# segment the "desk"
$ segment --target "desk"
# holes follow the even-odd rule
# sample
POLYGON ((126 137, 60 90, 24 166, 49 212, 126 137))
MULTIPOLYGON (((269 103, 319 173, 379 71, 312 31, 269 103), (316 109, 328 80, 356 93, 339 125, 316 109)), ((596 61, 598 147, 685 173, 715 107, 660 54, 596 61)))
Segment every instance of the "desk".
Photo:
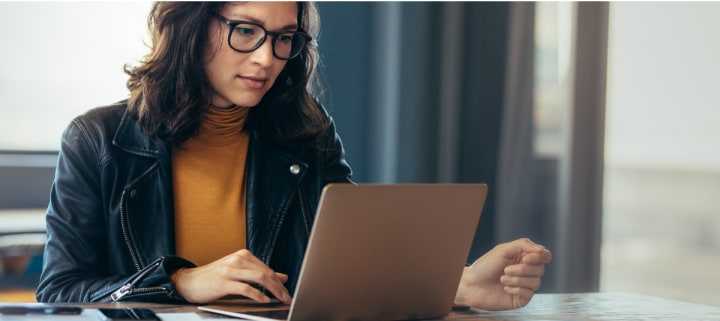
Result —
MULTIPOLYGON (((622 293, 590 293, 588 294, 544 294, 536 295, 528 306, 517 310, 498 312, 491 312, 475 310, 463 312, 452 312, 444 320, 510 321, 547 321, 551 320, 566 321, 591 321, 642 320, 655 321, 678 320, 687 321, 698 320, 707 321, 720 320, 720 307, 694 304, 648 296, 622 293)), ((151 308, 164 320, 174 320, 178 321, 197 320, 224 319, 220 316, 197 311, 194 306, 186 306, 140 303, 121 303, 117 304, 85 305, 89 309, 101 307, 140 307, 151 308)), ((93 311, 86 310, 84 316, 72 318, 66 317, 45 319, 33 316, 32 320, 96 320, 93 311)), ((27 320, 31 318, 11 317, 3 317, 3 321, 7 320, 17 321, 27 320)))

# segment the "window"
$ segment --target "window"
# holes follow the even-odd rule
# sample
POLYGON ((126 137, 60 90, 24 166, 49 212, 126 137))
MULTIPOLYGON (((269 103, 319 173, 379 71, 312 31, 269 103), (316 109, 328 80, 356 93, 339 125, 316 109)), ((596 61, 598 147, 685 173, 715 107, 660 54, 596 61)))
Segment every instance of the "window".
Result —
POLYGON ((720 72, 720 39, 716 36, 720 27, 720 3, 612 3, 610 14, 606 146, 604 231, 601 290, 637 292, 707 304, 720 305, 717 287, 720 282, 720 201, 720 126, 720 100, 717 77, 720 72))
POLYGON ((125 82, 127 78, 122 69, 124 63, 135 64, 147 51, 144 42, 147 25, 146 21, 151 4, 142 2, 122 3, 31 3, 0 3, 0 37, 3 41, 3 49, 0 53, 0 135, 0 150, 58 150, 61 133, 74 117, 93 107, 109 104, 127 97, 125 82))

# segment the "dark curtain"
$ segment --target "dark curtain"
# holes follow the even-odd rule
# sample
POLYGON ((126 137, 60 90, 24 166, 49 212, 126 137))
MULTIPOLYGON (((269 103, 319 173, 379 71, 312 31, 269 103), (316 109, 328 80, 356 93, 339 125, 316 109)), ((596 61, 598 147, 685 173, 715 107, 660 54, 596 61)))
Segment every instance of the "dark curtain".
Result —
POLYGON ((496 244, 496 193, 501 124, 503 110, 508 41, 509 3, 381 3, 319 3, 323 27, 319 41, 323 59, 322 75, 327 89, 323 99, 334 117, 345 145, 358 182, 464 182, 484 182, 490 186, 490 193, 469 259, 473 260, 496 244))

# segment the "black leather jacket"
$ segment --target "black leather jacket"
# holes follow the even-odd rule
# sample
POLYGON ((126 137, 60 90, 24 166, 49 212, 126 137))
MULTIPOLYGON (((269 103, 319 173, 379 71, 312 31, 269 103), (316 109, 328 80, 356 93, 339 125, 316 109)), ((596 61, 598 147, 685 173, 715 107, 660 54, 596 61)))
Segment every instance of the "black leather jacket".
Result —
MULTIPOLYGON (((46 219, 48 236, 44 254, 44 264, 36 298, 41 302, 85 302, 134 301, 183 302, 168 277, 180 267, 193 267, 192 263, 174 255, 174 219, 171 166, 171 147, 161 140, 146 135, 126 110, 126 101, 95 109, 74 119, 64 133, 46 219)), ((312 140, 290 145, 277 145, 263 139, 257 131, 251 131, 246 168, 246 186, 247 248, 274 270, 288 274, 287 289, 292 292, 295 286, 321 190, 329 182, 350 182, 351 169, 345 159, 341 142, 332 124, 327 131, 312 140)))

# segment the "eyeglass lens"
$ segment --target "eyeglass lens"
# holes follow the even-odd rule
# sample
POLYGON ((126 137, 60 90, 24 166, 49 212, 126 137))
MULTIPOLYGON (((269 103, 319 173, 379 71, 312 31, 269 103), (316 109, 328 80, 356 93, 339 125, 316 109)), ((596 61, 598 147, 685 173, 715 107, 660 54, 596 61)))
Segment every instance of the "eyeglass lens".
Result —
MULTIPOLYGON (((230 44, 235 50, 246 52, 252 51, 260 47, 267 37, 265 31, 259 26, 251 24, 246 24, 242 23, 235 26, 230 38, 230 44)), ((287 59, 292 58, 298 54, 304 47, 306 43, 306 39, 301 35, 294 32, 284 32, 276 35, 273 40, 273 49, 274 53, 278 58, 287 59)))

